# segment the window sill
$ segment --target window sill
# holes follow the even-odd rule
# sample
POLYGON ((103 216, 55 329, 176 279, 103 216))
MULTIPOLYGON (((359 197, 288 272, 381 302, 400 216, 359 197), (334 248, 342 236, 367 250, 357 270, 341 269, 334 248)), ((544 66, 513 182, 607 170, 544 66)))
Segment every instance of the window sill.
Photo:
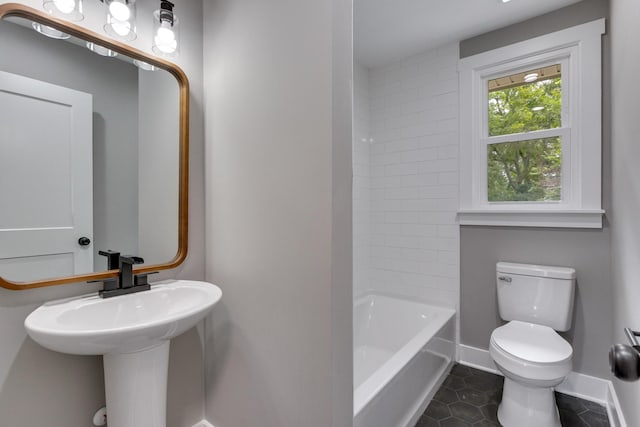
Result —
POLYGON ((459 224, 465 225, 504 226, 527 227, 568 228, 580 228, 601 229, 604 210, 558 210, 554 211, 548 210, 471 210, 459 210, 457 215, 459 224))

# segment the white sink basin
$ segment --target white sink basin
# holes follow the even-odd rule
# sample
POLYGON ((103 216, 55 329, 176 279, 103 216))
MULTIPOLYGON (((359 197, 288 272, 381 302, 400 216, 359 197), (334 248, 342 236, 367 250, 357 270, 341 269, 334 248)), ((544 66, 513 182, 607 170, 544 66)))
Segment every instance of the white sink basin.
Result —
POLYGON ((173 280, 153 284, 151 290, 103 299, 96 294, 48 302, 39 307, 25 319, 25 328, 32 339, 46 348, 63 353, 82 355, 103 355, 104 363, 107 410, 110 427, 166 427, 166 390, 170 339, 193 327, 208 314, 221 297, 221 290, 215 285, 205 282, 173 280))
POLYGON ((132 294, 103 299, 96 295, 92 295, 47 302, 30 314, 25 321, 25 326, 30 337, 44 347, 58 352, 82 355, 100 355, 110 353, 129 353, 151 347, 164 340, 168 340, 188 330, 204 318, 221 297, 221 289, 209 283, 179 280, 154 285, 151 290, 132 294))
POLYGON ((43 347, 63 353, 76 354, 86 354, 129 353, 156 345, 159 341, 168 340, 190 329, 206 316, 211 309, 220 299, 222 293, 218 287, 209 283, 180 280, 175 280, 154 285, 149 291, 103 299, 96 295, 91 295, 48 302, 42 305, 27 317, 24 323, 30 337, 43 347))

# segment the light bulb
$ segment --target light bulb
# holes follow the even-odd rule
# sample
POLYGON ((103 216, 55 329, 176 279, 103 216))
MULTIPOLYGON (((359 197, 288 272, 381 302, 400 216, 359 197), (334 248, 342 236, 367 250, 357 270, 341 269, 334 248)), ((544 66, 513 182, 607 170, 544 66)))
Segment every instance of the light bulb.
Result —
POLYGON ((163 21, 157 31, 154 41, 156 46, 161 52, 165 53, 170 54, 176 51, 177 47, 177 43, 173 29, 171 28, 171 24, 163 21))
POLYGON ((125 22, 115 21, 110 24, 113 31, 117 34, 122 37, 126 36, 130 32, 131 28, 131 26, 129 22, 125 22))
POLYGON ((161 0, 160 10, 154 11, 154 33, 152 47, 153 52, 161 56, 172 57, 178 54, 178 43, 179 33, 178 20, 173 11, 173 3, 168 0, 161 0))
POLYGON ((176 51, 177 47, 177 41, 175 40, 171 41, 173 42, 166 43, 161 40, 156 36, 154 41, 157 48, 159 50, 164 53, 169 54, 173 53, 176 51))
POLYGON ((128 21, 131 15, 131 12, 128 6, 124 3, 117 1, 112 1, 109 6, 109 12, 113 18, 119 21, 128 21))
POLYGON ((84 17, 82 10, 82 0, 43 0, 43 9, 53 16, 67 20, 74 21, 81 21, 84 17))
POLYGON ((108 4, 106 20, 104 27, 105 32, 111 36, 120 39, 129 41, 133 40, 137 37, 136 32, 136 25, 135 21, 136 17, 135 2, 128 0, 103 0, 108 4))
POLYGON ((57 9, 61 12, 65 14, 68 14, 72 12, 75 8, 76 4, 75 0, 54 0, 54 4, 57 9))
POLYGON ((164 44, 169 44, 175 41, 175 35, 169 24, 164 21, 158 29, 156 36, 157 40, 164 44))

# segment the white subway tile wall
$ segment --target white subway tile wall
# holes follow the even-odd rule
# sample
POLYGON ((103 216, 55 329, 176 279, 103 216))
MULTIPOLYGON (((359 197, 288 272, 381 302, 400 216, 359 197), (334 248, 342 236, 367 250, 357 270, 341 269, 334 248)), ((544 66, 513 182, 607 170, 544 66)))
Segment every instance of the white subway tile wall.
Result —
POLYGON ((384 292, 455 308, 459 299, 459 228, 456 222, 456 212, 458 205, 458 44, 453 44, 414 56, 388 66, 369 70, 355 64, 354 203, 354 292, 356 296, 369 290, 384 292))

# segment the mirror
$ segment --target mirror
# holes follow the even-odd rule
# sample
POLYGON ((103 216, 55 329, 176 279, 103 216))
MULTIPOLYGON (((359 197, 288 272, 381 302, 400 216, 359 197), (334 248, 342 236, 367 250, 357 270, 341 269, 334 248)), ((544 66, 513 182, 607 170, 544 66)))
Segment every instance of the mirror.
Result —
POLYGON ((117 271, 107 271, 106 258, 98 255, 99 251, 109 249, 141 257, 146 261, 135 269, 139 273, 177 267, 186 257, 187 233, 188 152, 188 84, 184 73, 174 65, 72 24, 64 22, 33 9, 14 4, 0 6, 0 181, 0 286, 11 289, 22 289, 101 279, 117 275, 117 271), (62 33, 65 39, 46 37, 33 28, 58 36, 62 33))

